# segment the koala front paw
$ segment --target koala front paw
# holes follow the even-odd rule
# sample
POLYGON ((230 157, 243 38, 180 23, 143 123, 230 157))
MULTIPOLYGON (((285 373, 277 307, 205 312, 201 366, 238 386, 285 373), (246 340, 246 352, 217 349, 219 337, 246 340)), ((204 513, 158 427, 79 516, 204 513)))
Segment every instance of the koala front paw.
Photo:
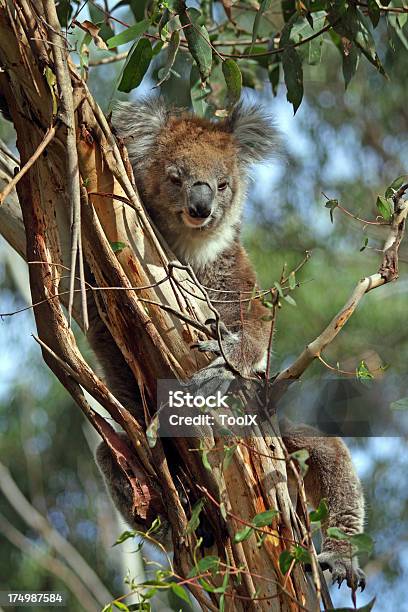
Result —
POLYGON ((326 551, 318 554, 318 560, 322 570, 330 569, 332 577, 332 584, 338 583, 339 589, 345 579, 348 587, 354 591, 360 587, 362 592, 366 585, 366 578, 365 574, 358 566, 357 560, 355 558, 351 559, 335 551, 326 551))
POLYGON ((187 387, 192 392, 196 394, 199 393, 204 396, 212 395, 218 391, 223 395, 227 393, 231 385, 235 379, 234 375, 227 367, 222 357, 218 357, 207 366, 196 373, 187 381, 181 384, 183 387, 187 387))
MULTIPOLYGON (((218 333, 221 342, 224 354, 230 354, 239 341, 237 334, 230 332, 222 321, 219 322, 218 328, 215 319, 207 319, 206 324, 210 329, 213 335, 218 336, 218 333)), ((220 344, 217 338, 208 340, 200 341, 193 345, 193 348, 197 348, 201 352, 212 352, 218 355, 221 355, 220 344)))

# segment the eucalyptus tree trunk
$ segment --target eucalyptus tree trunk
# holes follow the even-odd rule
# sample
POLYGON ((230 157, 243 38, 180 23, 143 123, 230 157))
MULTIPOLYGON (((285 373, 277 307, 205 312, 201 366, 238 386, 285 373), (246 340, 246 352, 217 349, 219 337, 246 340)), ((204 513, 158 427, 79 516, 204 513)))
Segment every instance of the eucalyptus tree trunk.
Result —
MULTIPOLYGON (((204 355, 193 355, 189 347, 204 331, 207 315, 202 302, 180 291, 180 282, 189 271, 167 266, 175 257, 155 234, 135 190, 125 151, 115 140, 110 127, 70 59, 52 0, 0 0, 0 94, 7 106, 17 134, 17 145, 23 170, 16 185, 20 211, 13 190, 0 206, 1 233, 29 264, 31 294, 38 333, 45 361, 71 394, 87 418, 111 448, 120 466, 131 476, 136 513, 147 528, 157 514, 166 514, 172 528, 175 573, 183 580, 194 566, 195 534, 188 531, 189 518, 180 500, 169 465, 177 456, 190 483, 198 484, 210 494, 203 511, 216 536, 215 554, 230 568, 246 568, 239 583, 230 578, 225 594, 225 610, 263 610, 276 611, 319 610, 316 594, 299 563, 284 577, 279 568, 279 558, 290 542, 299 541, 299 529, 286 487, 286 464, 283 448, 272 430, 257 432, 242 445, 238 445, 229 466, 222 470, 223 452, 211 451, 212 473, 204 467, 199 451, 201 440, 176 438, 164 449, 160 439, 150 448, 145 430, 119 402, 88 365, 79 350, 63 305, 70 307, 70 274, 76 262, 85 261, 100 288, 118 286, 118 290, 97 291, 105 323, 138 383, 150 414, 154 413, 157 379, 174 378, 185 380, 208 362, 204 355), (271 508, 279 511, 261 547, 254 534, 240 543, 232 536, 256 515, 271 508), (127 433, 132 444, 130 451, 108 422, 87 404, 81 388, 85 388, 127 433), (112 243, 122 243, 123 248, 114 252, 112 243), (131 288, 135 286, 147 288, 136 292, 131 288)), ((219 610, 221 594, 205 592, 194 580, 187 584, 203 609, 219 610)), ((71 312, 86 334, 86 311, 81 300, 81 291, 75 291, 71 312)), ((6 156, 0 170, 1 189, 13 176, 15 163, 6 156)), ((215 441, 206 439, 200 447, 210 451, 215 441)), ((223 576, 205 577, 219 587, 223 576)), ((83 293, 88 290, 78 265, 83 293)), ((203 497, 196 487, 195 499, 203 497)), ((198 296, 198 287, 190 290, 198 296)))

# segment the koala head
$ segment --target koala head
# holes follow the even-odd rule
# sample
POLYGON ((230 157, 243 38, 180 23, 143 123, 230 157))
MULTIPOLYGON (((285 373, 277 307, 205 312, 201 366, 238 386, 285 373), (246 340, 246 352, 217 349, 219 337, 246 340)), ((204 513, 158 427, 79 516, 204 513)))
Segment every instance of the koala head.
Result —
POLYGON ((136 183, 146 207, 159 229, 167 240, 172 243, 172 236, 182 234, 184 238, 209 237, 222 229, 237 227, 239 223, 248 167, 253 163, 271 157, 277 150, 277 136, 270 119, 253 106, 238 105, 228 119, 216 122, 198 118, 189 113, 178 110, 168 109, 160 99, 151 99, 139 104, 119 103, 113 112, 113 123, 120 137, 124 139, 134 171, 136 183))

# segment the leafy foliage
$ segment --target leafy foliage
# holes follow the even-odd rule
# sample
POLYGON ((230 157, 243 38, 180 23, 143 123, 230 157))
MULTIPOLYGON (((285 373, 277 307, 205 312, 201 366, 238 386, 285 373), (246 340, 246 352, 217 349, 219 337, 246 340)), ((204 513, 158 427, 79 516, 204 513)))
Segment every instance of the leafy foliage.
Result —
MULTIPOLYGON (((118 54, 118 47, 132 43, 118 83, 118 91, 128 93, 142 84, 154 57, 156 85, 161 88, 166 81, 182 79, 175 66, 176 57, 182 52, 184 64, 194 65, 190 83, 190 101, 196 113, 203 115, 213 115, 224 111, 239 99, 242 86, 258 89, 263 79, 269 78, 274 96, 280 88, 280 72, 283 74, 287 98, 296 113, 303 99, 305 74, 309 74, 313 66, 330 61, 329 47, 337 48, 341 55, 345 87, 349 85, 357 70, 361 56, 384 76, 385 70, 377 48, 381 47, 376 33, 388 25, 389 33, 386 43, 392 48, 394 32, 408 49, 404 31, 406 13, 399 13, 399 0, 394 0, 385 13, 376 1, 349 3, 345 0, 324 0, 317 2, 294 3, 283 0, 279 9, 269 0, 262 0, 258 5, 246 0, 236 5, 228 2, 199 2, 194 6, 187 6, 184 0, 137 2, 133 0, 122 0, 108 10, 91 4, 90 13, 91 20, 98 28, 98 37, 107 42, 111 54, 118 54), (116 18, 117 10, 128 7, 134 23, 128 23, 116 18)), ((77 2, 65 0, 59 3, 59 16, 62 26, 70 28, 77 2)))

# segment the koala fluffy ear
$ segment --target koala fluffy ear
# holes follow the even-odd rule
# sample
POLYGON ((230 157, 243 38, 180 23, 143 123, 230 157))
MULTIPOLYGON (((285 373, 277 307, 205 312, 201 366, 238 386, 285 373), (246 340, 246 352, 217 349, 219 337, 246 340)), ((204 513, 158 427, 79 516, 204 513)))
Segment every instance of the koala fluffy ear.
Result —
POLYGON ((147 160, 154 146, 158 135, 167 122, 169 113, 163 100, 159 98, 149 98, 136 103, 130 102, 117 102, 114 107, 112 113, 112 123, 117 132, 118 136, 124 140, 128 151, 131 164, 135 165, 147 160))
POLYGON ((239 147, 241 161, 245 164, 250 164, 268 159, 279 155, 280 145, 280 140, 278 132, 275 128, 271 117, 266 113, 254 105, 246 105, 239 103, 235 107, 225 123, 226 130, 232 134, 239 147))

